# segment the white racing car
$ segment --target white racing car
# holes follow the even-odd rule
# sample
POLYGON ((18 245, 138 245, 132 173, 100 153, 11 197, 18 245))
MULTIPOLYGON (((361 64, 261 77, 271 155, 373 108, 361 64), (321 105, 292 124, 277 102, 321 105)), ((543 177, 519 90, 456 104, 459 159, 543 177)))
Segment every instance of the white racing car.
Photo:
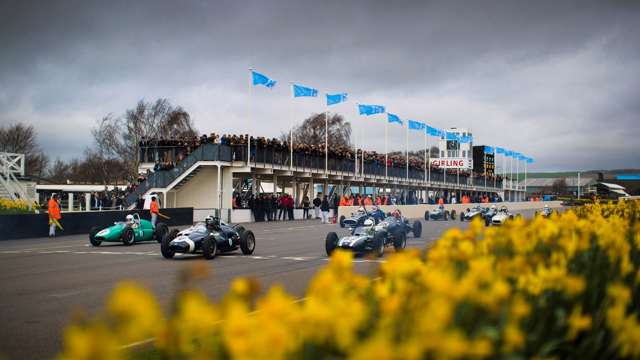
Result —
POLYGON ((498 209, 496 214, 492 217, 490 222, 488 222, 484 223, 488 226, 492 225, 493 226, 499 226, 503 224, 508 220, 513 220, 515 216, 515 218, 519 218, 521 217, 520 213, 515 215, 510 212, 507 207, 503 205, 498 209))
POLYGON ((551 215, 555 213, 556 215, 558 214, 557 211, 552 210, 548 205, 544 205, 544 207, 541 211, 537 211, 536 209, 535 215, 538 216, 538 215, 547 218, 551 216, 551 215))

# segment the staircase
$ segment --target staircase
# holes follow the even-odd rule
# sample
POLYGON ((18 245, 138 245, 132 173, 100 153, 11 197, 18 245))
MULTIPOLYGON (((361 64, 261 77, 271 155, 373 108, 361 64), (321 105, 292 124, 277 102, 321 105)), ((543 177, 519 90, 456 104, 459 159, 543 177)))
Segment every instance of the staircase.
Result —
POLYGON ((137 199, 145 194, 152 189, 164 189, 179 179, 178 183, 171 187, 173 189, 179 188, 189 181, 199 172, 201 167, 197 165, 198 162, 205 161, 231 161, 230 154, 228 151, 223 151, 222 146, 218 144, 204 144, 195 149, 192 153, 176 165, 173 169, 156 171, 149 174, 144 182, 140 183, 136 190, 126 196, 126 202, 130 207, 135 205, 137 199))
POLYGON ((31 204, 34 199, 29 196, 25 185, 18 180, 17 177, 24 177, 25 169, 25 155, 21 154, 0 152, 0 198, 15 200, 26 200, 31 204))

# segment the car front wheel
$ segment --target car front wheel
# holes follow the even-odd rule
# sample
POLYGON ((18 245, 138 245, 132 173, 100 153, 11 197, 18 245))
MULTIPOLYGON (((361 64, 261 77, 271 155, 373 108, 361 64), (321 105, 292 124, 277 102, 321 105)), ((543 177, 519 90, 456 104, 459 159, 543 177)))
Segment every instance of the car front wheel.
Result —
POLYGON ((427 221, 429 220, 429 211, 425 211, 424 217, 426 222, 427 221))
POLYGON ((164 258, 170 259, 174 257, 175 253, 175 251, 171 249, 170 248, 170 242, 176 237, 178 230, 174 230, 168 233, 165 233, 161 241, 161 252, 164 258))
POLYGON ((253 253, 255 248, 255 237, 253 232, 249 230, 244 230, 240 235, 240 246, 241 250, 244 255, 249 255, 253 253))
POLYGON ((328 256, 330 256, 337 247, 339 239, 336 233, 334 232, 329 232, 326 237, 325 242, 325 249, 328 256))
POLYGON ((124 245, 129 246, 133 245, 135 242, 135 235, 134 230, 130 227, 126 227, 123 231, 122 236, 121 234, 121 239, 124 245))
POLYGON ((413 225, 412 227, 412 231, 415 238, 420 238, 422 233, 422 225, 420 221, 418 220, 416 220, 413 225))
POLYGON ((168 232, 168 226, 160 221, 155 227, 153 234, 153 238, 159 243, 160 243, 165 234, 168 232))
POLYGON ((210 235, 208 235, 203 239, 202 248, 204 258, 209 260, 214 258, 216 256, 217 248, 217 243, 215 239, 210 235))
POLYGON ((375 234, 374 239, 374 248, 373 252, 376 257, 381 257, 384 255, 385 241, 385 234, 381 232, 379 232, 375 234))
POLYGON ((401 230, 399 229, 395 231, 394 236, 393 246, 396 251, 402 251, 406 246, 406 234, 401 230))
POLYGON ((101 230, 97 227, 92 227, 89 234, 89 238, 91 245, 97 247, 101 245, 101 240, 95 238, 95 235, 101 230))

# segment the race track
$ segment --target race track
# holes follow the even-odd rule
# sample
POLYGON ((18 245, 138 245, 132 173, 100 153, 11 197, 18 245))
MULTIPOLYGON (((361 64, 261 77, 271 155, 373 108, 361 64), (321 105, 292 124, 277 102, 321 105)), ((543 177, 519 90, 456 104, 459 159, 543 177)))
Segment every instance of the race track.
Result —
MULTIPOLYGON (((181 268, 203 258, 191 256, 178 256, 173 260, 165 260, 160 254, 159 244, 154 242, 142 243, 129 247, 117 244, 90 247, 87 235, 54 238, 40 238, 0 242, 0 358, 40 359, 53 357, 61 350, 62 330, 74 311, 82 309, 91 315, 102 308, 104 299, 118 282, 127 279, 135 280, 152 290, 165 306, 170 303, 176 287, 176 275, 181 268)), ((326 232, 347 233, 336 225, 324 225, 315 220, 303 221, 245 224, 256 234, 256 249, 253 256, 244 256, 240 253, 221 255, 206 263, 211 269, 209 277, 198 282, 198 286, 214 299, 220 299, 235 276, 250 276, 259 279, 263 290, 273 284, 283 284, 287 290, 299 298, 303 297, 308 281, 320 267, 327 263, 324 247, 326 232)), ((452 227, 466 228, 469 224, 456 221, 423 221, 423 233, 420 239, 408 238, 407 246, 420 248, 440 237, 443 232, 452 227)), ((359 272, 373 273, 379 261, 357 257, 355 267, 359 272)), ((523 216, 531 216, 534 211, 524 211, 523 216)), ((394 251, 387 247, 387 254, 394 251)))

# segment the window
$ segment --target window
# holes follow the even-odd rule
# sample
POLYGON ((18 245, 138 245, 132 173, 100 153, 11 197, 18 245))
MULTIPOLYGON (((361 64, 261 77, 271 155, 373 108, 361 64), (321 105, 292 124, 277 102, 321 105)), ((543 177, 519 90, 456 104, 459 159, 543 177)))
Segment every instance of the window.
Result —
POLYGON ((466 157, 466 150, 463 150, 462 152, 462 156, 463 158, 466 157))

